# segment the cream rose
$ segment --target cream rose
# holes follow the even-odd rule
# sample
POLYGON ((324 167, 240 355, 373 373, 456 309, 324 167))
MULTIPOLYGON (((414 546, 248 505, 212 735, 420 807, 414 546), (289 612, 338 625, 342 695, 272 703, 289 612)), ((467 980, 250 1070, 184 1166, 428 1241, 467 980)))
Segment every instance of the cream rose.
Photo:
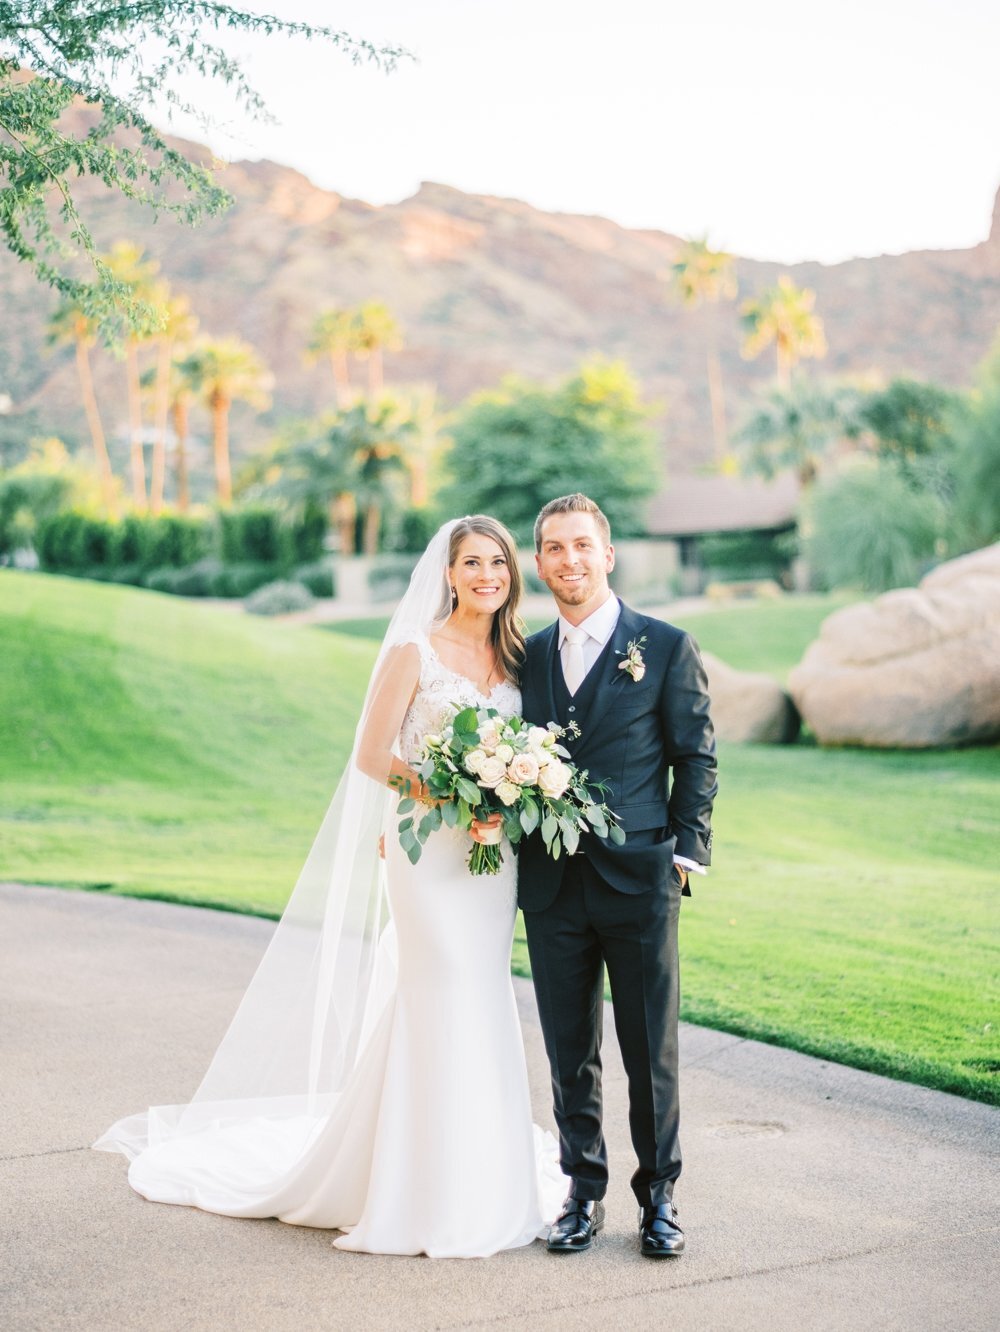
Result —
POLYGON ((571 772, 568 766, 560 761, 554 760, 539 771, 538 784, 544 795, 553 798, 557 798, 563 795, 569 785, 571 777, 571 772))
POLYGON ((477 777, 479 785, 487 789, 496 788, 506 775, 506 765, 496 755, 486 755, 480 765, 477 777))
POLYGON ((536 726, 529 726, 527 733, 528 744, 533 748, 535 748, 546 744, 551 733, 544 728, 536 726))
POLYGON ((467 771, 475 775, 480 771, 481 767, 487 756, 482 749, 474 749, 465 755, 463 761, 463 765, 467 771))
POLYGON ((495 753, 498 758, 502 760, 505 764, 509 764, 514 757, 514 749, 508 744, 504 743, 497 746, 495 753))
POLYGON ((505 778, 496 785, 495 791, 497 796, 505 806, 510 806, 516 803, 520 795, 520 789, 514 782, 505 778))
POLYGON ((536 758, 531 753, 522 753, 515 756, 508 764, 508 774, 512 781, 521 786, 532 784, 538 780, 540 767, 536 758))
POLYGON ((485 750, 491 753, 495 750, 499 742, 499 734, 494 722, 488 721, 478 728, 480 746, 485 750))

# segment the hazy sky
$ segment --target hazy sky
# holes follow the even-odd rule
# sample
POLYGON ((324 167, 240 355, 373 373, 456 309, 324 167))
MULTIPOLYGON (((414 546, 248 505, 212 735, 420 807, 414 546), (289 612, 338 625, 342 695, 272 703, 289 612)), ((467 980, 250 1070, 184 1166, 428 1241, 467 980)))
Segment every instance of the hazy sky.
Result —
POLYGON ((374 203, 396 202, 430 179, 473 192, 521 198, 543 209, 602 214, 626 225, 708 236, 736 253, 787 262, 972 245, 985 238, 1000 176, 1000 9, 999 0, 721 0, 704 6, 667 0, 354 0, 273 0, 271 12, 335 26, 357 36, 406 45, 418 58, 390 75, 352 66, 324 44, 272 39, 232 44, 280 123, 271 127, 234 117, 231 101, 215 89, 191 84, 192 94, 221 124, 208 135, 190 122, 174 121, 173 130, 208 141, 224 157, 267 157, 296 166, 319 185, 374 203))

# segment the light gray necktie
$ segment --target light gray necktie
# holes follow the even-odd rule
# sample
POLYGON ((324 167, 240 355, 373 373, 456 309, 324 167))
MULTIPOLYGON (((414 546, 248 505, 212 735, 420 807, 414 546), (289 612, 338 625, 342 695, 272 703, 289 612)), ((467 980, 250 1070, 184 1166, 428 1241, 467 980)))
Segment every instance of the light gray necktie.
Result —
POLYGON ((565 682, 571 696, 575 694, 584 680, 586 673, 583 645, 589 635, 580 627, 571 627, 566 630, 562 652, 562 667, 565 682))

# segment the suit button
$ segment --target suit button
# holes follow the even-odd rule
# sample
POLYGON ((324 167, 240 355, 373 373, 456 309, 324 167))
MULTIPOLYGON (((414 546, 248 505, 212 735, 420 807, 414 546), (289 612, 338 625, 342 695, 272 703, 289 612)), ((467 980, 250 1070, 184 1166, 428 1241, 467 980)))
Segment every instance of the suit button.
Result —
POLYGON ((570 713, 574 713, 576 709, 575 710, 575 706, 569 706, 568 710, 570 713))

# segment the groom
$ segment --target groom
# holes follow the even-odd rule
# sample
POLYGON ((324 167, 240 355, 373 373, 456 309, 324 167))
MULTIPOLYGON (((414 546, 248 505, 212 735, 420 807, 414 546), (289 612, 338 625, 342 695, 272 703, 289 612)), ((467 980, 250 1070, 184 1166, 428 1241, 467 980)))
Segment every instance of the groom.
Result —
POLYGON ((585 835, 577 855, 552 861, 537 834, 523 843, 519 858, 519 891, 539 1012, 550 1065, 563 1172, 572 1180, 568 1199, 548 1238, 548 1249, 555 1254, 586 1250, 603 1224, 609 1162, 602 1127, 601 1054, 604 966, 609 976, 617 1032, 628 1079, 631 1137, 639 1164, 631 1183, 640 1206, 640 1252, 649 1257, 678 1255, 685 1245, 671 1197, 682 1166, 678 1141, 678 912, 690 872, 703 873, 711 858, 710 814, 717 788, 715 749, 704 670, 694 641, 680 629, 632 610, 611 593, 607 577, 615 565, 609 523, 597 504, 580 493, 550 501, 540 512, 534 528, 537 570, 556 600, 559 616, 553 625, 529 638, 522 687, 524 717, 543 726, 552 719, 570 730, 564 741, 575 764, 608 785, 607 802, 619 816, 627 838, 623 846, 585 835))

